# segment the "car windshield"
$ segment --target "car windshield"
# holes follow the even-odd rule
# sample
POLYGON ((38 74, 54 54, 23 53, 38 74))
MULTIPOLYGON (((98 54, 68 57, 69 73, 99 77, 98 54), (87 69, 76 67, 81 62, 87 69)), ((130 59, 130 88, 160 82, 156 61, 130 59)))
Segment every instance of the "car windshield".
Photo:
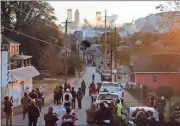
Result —
POLYGON ((103 86, 106 87, 119 87, 119 84, 109 83, 104 83, 103 86))
POLYGON ((118 98, 119 100, 118 95, 112 94, 100 94, 98 98, 98 100, 111 100, 115 99, 118 100, 118 98))

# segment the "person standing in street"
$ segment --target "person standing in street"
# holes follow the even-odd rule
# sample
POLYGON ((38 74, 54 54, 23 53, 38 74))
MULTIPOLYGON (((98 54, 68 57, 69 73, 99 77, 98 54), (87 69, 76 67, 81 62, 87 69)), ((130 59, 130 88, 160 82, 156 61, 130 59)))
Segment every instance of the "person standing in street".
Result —
POLYGON ((81 101, 82 103, 83 94, 81 90, 81 89, 80 87, 77 93, 77 97, 78 105, 79 109, 81 109, 82 105, 81 101))
POLYGON ((40 115, 40 111, 38 107, 35 103, 36 103, 35 99, 33 99, 32 98, 31 103, 28 107, 28 111, 29 125, 27 126, 37 126, 37 122, 40 115))
POLYGON ((85 97, 86 85, 84 79, 81 84, 81 88, 84 95, 85 97))
POLYGON ((42 100, 42 105, 44 105, 44 87, 42 86, 41 85, 39 90, 41 94, 42 100))
POLYGON ((62 125, 60 126, 75 126, 75 121, 78 120, 77 116, 75 114, 71 114, 71 109, 70 108, 66 108, 66 114, 63 115, 61 119, 62 119, 62 125))
POLYGON ((57 126, 57 121, 59 120, 58 116, 55 112, 53 107, 51 105, 48 110, 48 113, 44 114, 45 126, 57 126))
POLYGON ((36 100, 36 103, 40 110, 41 112, 42 102, 42 95, 38 87, 36 90, 36 92, 38 96, 38 98, 34 100, 36 100))
POLYGON ((120 118, 121 114, 122 108, 123 107, 120 100, 118 100, 116 101, 117 105, 117 114, 120 118))
POLYGON ((34 99, 38 98, 38 96, 33 88, 32 92, 29 93, 29 96, 32 98, 30 99, 34 99))
POLYGON ((86 110, 87 120, 86 118, 88 126, 96 126, 96 123, 95 119, 98 109, 97 111, 97 107, 96 103, 92 103, 91 108, 90 108, 86 110))
POLYGON ((4 99, 4 104, 5 108, 4 106, 4 111, 6 115, 6 126, 9 126, 10 123, 10 126, 12 126, 12 122, 13 112, 13 107, 14 105, 12 101, 11 101, 9 96, 5 96, 4 99))
POLYGON ((92 82, 95 81, 95 75, 93 73, 92 78, 92 82))
POLYGON ((57 85, 53 92, 54 94, 54 104, 58 104, 58 98, 59 100, 58 96, 59 92, 59 87, 57 85))
POLYGON ((161 123, 164 123, 164 115, 166 103, 166 101, 163 95, 158 103, 157 102, 156 108, 159 114, 159 119, 161 123))
MULTIPOLYGON (((63 106, 62 102, 60 101, 58 105, 54 107, 55 110, 59 118, 60 117, 61 118, 66 112, 66 110, 63 106)), ((57 123, 58 126, 61 126, 62 122, 62 120, 60 118, 57 123)))
POLYGON ((21 100, 21 104, 23 105, 23 121, 25 118, 26 114, 28 111, 28 107, 31 102, 31 98, 29 96, 27 92, 26 93, 25 91, 24 96, 21 100))
POLYGON ((71 105, 72 100, 73 98, 71 93, 69 89, 67 88, 65 93, 63 94, 64 104, 65 107, 70 107, 71 105))
POLYGON ((58 93, 59 97, 59 101, 58 99, 59 103, 61 100, 63 103, 63 89, 62 85, 59 85, 59 95, 58 93))
POLYGON ((76 90, 75 92, 74 87, 72 87, 72 92, 71 90, 72 98, 72 109, 75 109, 76 99, 76 90))

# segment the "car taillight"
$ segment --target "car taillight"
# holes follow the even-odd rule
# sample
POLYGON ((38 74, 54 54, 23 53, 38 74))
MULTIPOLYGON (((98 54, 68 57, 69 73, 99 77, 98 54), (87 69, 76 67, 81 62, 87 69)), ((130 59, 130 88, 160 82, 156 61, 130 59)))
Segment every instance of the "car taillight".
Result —
POLYGON ((124 97, 124 92, 122 92, 122 97, 124 97))

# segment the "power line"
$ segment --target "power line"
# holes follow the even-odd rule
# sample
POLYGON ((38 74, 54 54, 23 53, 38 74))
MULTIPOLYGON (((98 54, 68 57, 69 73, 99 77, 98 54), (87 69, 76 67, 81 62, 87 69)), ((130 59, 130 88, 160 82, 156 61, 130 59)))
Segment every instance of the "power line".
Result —
MULTIPOLYGON (((58 47, 62 49, 67 49, 65 50, 69 51, 68 48, 63 47, 49 42, 36 38, 23 33, 16 31, 12 29, 7 28, 3 26, 2 27, 10 31, 15 32, 19 34, 23 35, 32 39, 34 39, 44 43, 49 44, 53 46, 58 47)), ((80 53, 73 51, 71 51, 71 52, 79 53, 78 54, 80 53)))

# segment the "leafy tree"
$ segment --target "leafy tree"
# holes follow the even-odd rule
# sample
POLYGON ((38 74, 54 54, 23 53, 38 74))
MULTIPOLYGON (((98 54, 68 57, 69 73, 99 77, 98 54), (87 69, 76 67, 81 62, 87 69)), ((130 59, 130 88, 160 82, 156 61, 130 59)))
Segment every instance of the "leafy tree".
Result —
POLYGON ((49 47, 45 47, 41 53, 40 54, 39 65, 40 69, 44 69, 49 71, 52 78, 53 77, 57 77, 59 74, 64 72, 64 67, 62 58, 58 55, 57 55, 59 51, 57 48, 49 47))
MULTIPOLYGON (((112 43, 113 52, 114 52, 117 46, 121 45, 121 38, 118 32, 116 32, 116 40, 117 44, 116 46, 115 39, 115 31, 114 30, 110 32, 107 32, 107 41, 106 42, 107 52, 110 52, 111 50, 111 41, 112 43)), ((100 38, 100 42, 103 46, 104 49, 105 37, 105 33, 103 33, 100 38)))
POLYGON ((1 10, 2 8, 1 15, 2 28, 1 30, 4 35, 12 39, 21 43, 20 50, 20 52, 24 52, 26 54, 31 55, 33 56, 32 63, 34 65, 38 68, 38 60, 40 56, 39 54, 45 46, 45 44, 37 40, 35 40, 26 36, 10 31, 4 28, 5 27, 25 34, 42 40, 51 43, 59 45, 62 45, 62 39, 63 35, 56 24, 55 23, 56 18, 54 15, 54 10, 47 2, 43 1, 1 1, 1 10))
POLYGON ((123 50, 125 51, 120 51, 117 55, 117 61, 119 65, 128 65, 130 60, 131 54, 130 50, 123 50))

